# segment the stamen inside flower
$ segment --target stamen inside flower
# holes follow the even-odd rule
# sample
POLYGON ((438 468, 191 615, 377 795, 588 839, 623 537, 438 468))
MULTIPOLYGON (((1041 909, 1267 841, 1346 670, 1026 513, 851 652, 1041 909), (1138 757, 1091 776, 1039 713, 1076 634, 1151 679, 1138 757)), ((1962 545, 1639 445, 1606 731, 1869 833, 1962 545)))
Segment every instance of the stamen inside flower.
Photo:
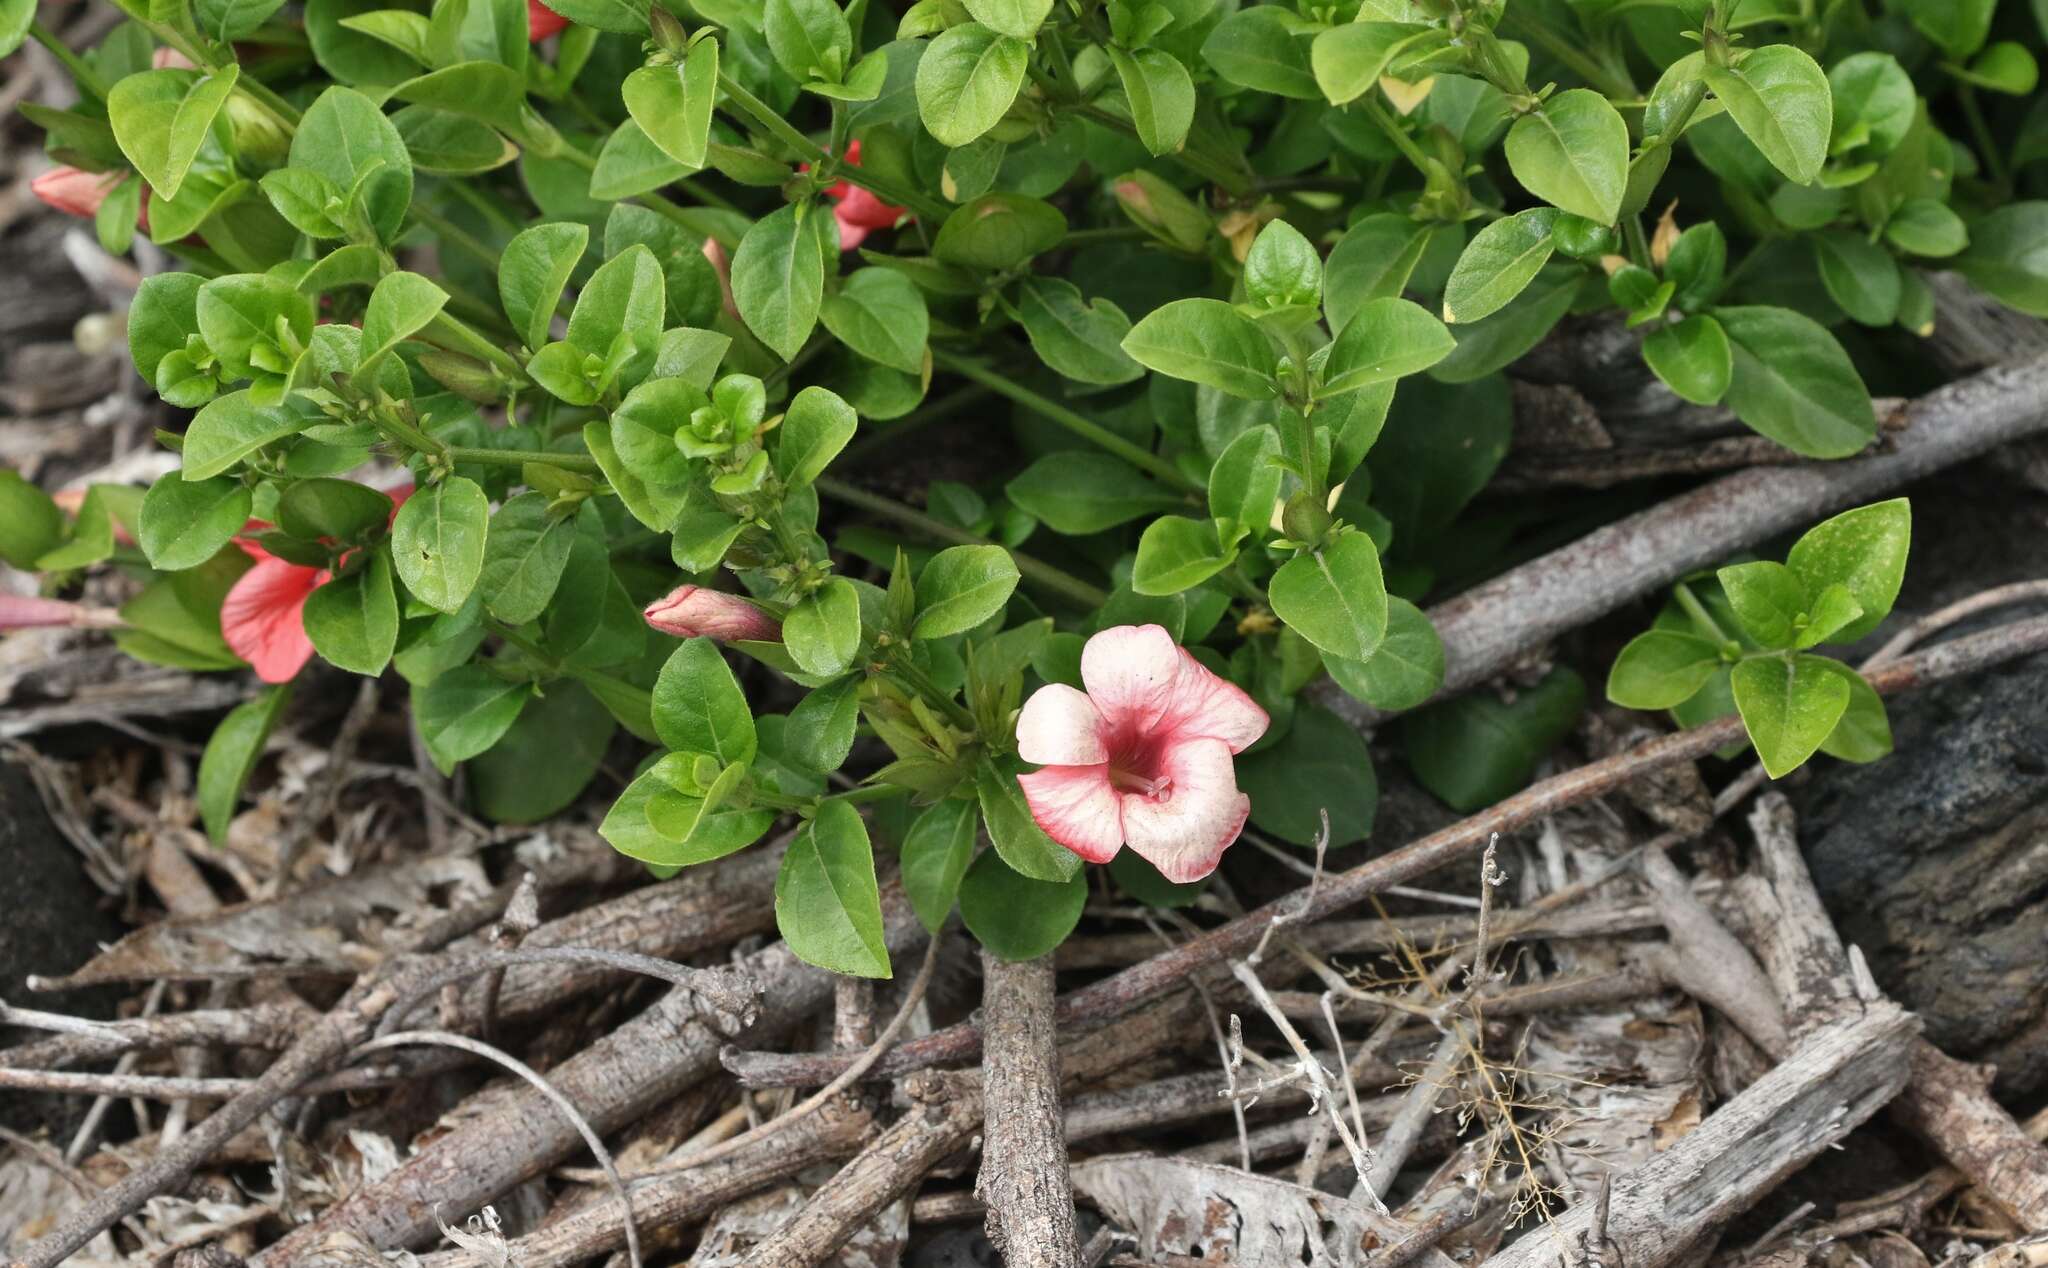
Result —
POLYGON ((1109 780, 1114 787, 1127 791, 1139 792, 1155 800, 1161 800, 1171 795, 1172 781, 1170 777, 1151 778, 1113 765, 1108 768, 1109 780))

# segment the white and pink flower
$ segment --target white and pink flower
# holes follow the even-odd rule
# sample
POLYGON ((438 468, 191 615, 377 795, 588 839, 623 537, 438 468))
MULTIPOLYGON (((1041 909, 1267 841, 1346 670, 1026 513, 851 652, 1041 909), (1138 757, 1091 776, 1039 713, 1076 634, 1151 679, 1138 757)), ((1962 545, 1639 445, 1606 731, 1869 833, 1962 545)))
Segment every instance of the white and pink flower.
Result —
POLYGON ((646 608, 642 614, 648 625, 660 632, 683 638, 709 637, 722 641, 781 641, 782 633, 778 622, 744 597, 686 583, 646 608))
POLYGON ((1176 884, 1210 875, 1247 820, 1250 799, 1236 785, 1233 758, 1265 734, 1269 716, 1246 692, 1208 670, 1157 625, 1113 627, 1093 636, 1082 651, 1081 672, 1086 692, 1058 683, 1041 688, 1025 703, 1017 725, 1018 752, 1042 769, 1018 777, 1033 817, 1052 839, 1091 862, 1106 863, 1126 844, 1176 884))

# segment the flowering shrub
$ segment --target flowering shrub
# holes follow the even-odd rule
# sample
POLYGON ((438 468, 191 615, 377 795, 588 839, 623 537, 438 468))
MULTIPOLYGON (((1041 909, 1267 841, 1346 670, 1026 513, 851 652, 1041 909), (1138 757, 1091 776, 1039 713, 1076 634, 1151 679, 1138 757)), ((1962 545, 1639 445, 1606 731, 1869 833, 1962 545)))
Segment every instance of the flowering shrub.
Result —
MULTIPOLYGON (((1878 431, 1859 365, 1934 321, 1926 268, 1953 268, 2014 308, 2048 314, 2048 203, 2013 200, 2044 147, 1997 144, 1986 111, 2035 87, 2032 16, 1988 0, 1297 0, 919 0, 902 8, 831 0, 319 0, 121 4, 130 18, 94 49, 64 50, 35 23, 32 0, 0 0, 0 52, 31 34, 53 46, 80 90, 75 108, 28 107, 57 166, 32 187, 119 253, 142 231, 178 264, 144 281, 127 318, 134 369, 191 421, 165 437, 182 464, 146 491, 98 486, 67 511, 15 476, 0 480, 0 556, 63 584, 110 559, 146 577, 113 636, 135 657, 198 671, 251 667, 274 687, 222 721, 199 773, 205 822, 222 832, 293 681, 315 657, 354 674, 402 674, 433 760, 468 767, 480 810, 506 821, 545 818, 578 796, 621 728, 650 752, 602 823, 614 847, 665 872, 743 849, 793 819, 776 915, 797 953, 841 973, 887 974, 873 837, 892 847, 917 914, 934 927, 953 912, 1001 955, 1039 955, 1075 925, 1087 858, 1144 901, 1183 902, 1245 828, 1309 845, 1325 810, 1339 845, 1370 832, 1375 786, 1361 737, 1301 692, 1318 677, 1388 713, 1423 706, 1441 685, 1445 652, 1417 602, 1501 565, 1515 527, 1460 514, 1508 449, 1507 367, 1570 313, 1620 312, 1669 389, 1814 459, 1859 453, 1878 431), (877 492, 875 454, 910 459, 929 428, 1025 460, 1007 479, 929 483, 921 510, 877 492)), ((1744 563, 1695 586, 1614 667, 1613 698, 1694 721, 1738 708, 1774 776, 1821 749, 1861 761, 1889 746, 1876 696, 1805 649, 1865 632, 1890 605, 1904 557, 1904 507, 1886 503, 1816 529, 1784 564, 1744 563)), ((1460 807, 1510 792, 1570 724, 1584 691, 1563 668, 1512 700, 1457 700, 1416 713, 1399 737, 1422 781, 1460 807)), ((115 624, 106 613, 42 599, 3 609, 9 623, 115 624)))

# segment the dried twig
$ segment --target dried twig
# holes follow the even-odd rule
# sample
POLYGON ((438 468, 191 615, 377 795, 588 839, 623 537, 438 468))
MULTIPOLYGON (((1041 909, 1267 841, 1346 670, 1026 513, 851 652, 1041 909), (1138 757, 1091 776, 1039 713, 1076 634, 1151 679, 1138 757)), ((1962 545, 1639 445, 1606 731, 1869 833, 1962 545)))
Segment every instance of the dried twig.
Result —
POLYGON ((982 1159, 975 1192, 988 1206, 986 1231, 1006 1264, 1019 1268, 1072 1268, 1079 1254, 1059 1086, 1059 1064, 1053 1024, 1054 974, 1050 954, 1025 962, 1010 962, 983 948, 984 1020, 989 1033, 984 1073, 986 1127, 982 1159))

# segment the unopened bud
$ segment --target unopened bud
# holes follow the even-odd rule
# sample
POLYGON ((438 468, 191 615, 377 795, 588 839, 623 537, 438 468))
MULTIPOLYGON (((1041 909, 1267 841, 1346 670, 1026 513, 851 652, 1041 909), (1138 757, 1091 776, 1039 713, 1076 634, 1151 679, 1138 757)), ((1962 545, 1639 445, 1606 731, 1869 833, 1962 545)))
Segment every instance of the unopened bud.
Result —
POLYGON ((262 166, 274 166, 284 163, 288 155, 292 135, 268 108, 237 91, 228 97, 225 110, 230 122, 236 152, 240 157, 262 166))
POLYGON ((1162 178, 1148 171, 1137 170, 1118 178, 1114 186, 1114 194, 1125 213, 1133 222, 1166 243, 1189 253, 1199 253, 1204 250, 1212 229, 1211 218, 1202 208, 1162 178))
POLYGON ((464 355, 439 349, 428 349, 418 356, 418 365, 435 381, 465 399, 481 404, 495 403, 504 398, 503 384, 499 374, 492 368, 479 361, 464 355))

